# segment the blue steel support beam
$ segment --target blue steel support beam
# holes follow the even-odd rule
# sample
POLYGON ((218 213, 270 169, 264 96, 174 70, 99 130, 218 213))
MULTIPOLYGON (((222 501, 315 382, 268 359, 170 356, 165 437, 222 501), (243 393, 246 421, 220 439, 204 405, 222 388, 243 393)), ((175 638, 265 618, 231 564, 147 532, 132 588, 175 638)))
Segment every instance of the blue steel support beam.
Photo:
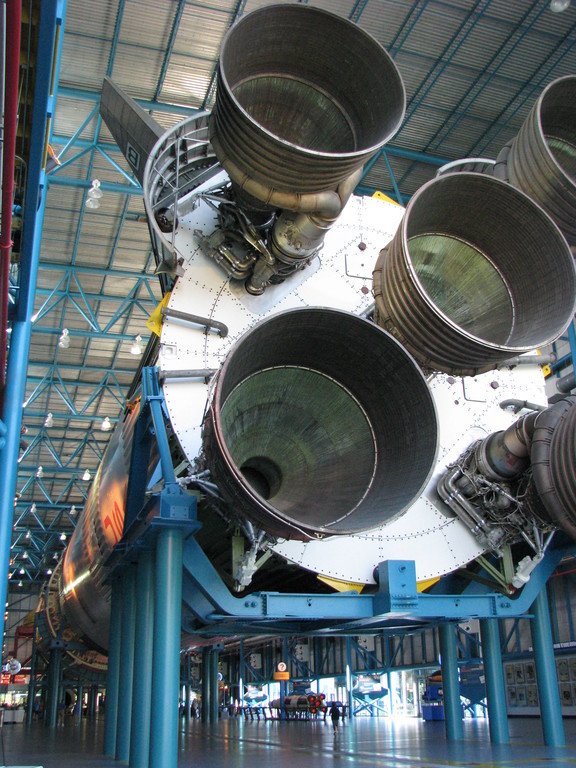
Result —
MULTIPOLYGON (((104 192, 122 194, 139 195, 143 194, 140 184, 136 182, 132 184, 122 184, 106 182, 102 182, 100 188, 104 192)), ((52 175, 48 178, 49 186, 63 186, 86 189, 90 189, 93 183, 87 179, 78 179, 62 176, 52 175)))
POLYGON ((38 629, 39 621, 39 615, 37 612, 34 617, 34 627, 32 637, 32 646, 30 660, 29 685, 28 690, 28 695, 26 707, 26 722, 27 726, 31 725, 33 721, 34 709, 36 698, 36 693, 37 683, 36 676, 37 672, 36 670, 38 657, 37 646, 37 638, 39 635, 38 629))
POLYGON ((136 616, 136 577, 134 565, 128 565, 121 579, 122 589, 122 613, 120 659, 120 672, 119 676, 120 694, 118 700, 118 722, 116 738, 116 760, 128 762, 130 755, 131 719, 133 696, 135 634, 136 616))
POLYGON ((347 706, 348 718, 351 719, 354 717, 353 694, 352 675, 352 639, 350 636, 346 636, 346 676, 345 680, 346 684, 347 706))
POLYGON ((187 652, 185 655, 185 672, 186 676, 185 685, 185 715, 187 722, 191 717, 191 652, 187 652))
MULTIPOLYGON (((22 404, 25 393, 27 364, 31 332, 31 318, 36 288, 42 226, 46 202, 45 176, 43 168, 48 116, 52 114, 54 98, 52 83, 56 81, 60 60, 66 0, 47 0, 41 4, 38 38, 38 60, 45 64, 37 69, 34 96, 34 109, 31 132, 26 199, 31 202, 25 208, 22 226, 22 238, 20 287, 12 329, 7 369, 3 411, 0 415, 6 428, 5 441, 0 468, 0 604, 6 603, 7 585, 5 576, 8 572, 14 497, 16 492, 17 466, 22 418, 22 404), (58 27, 60 27, 59 46, 55 45, 58 27)), ((0 618, 0 638, 4 632, 4 613, 0 618)))
POLYGON ((482 619, 480 623, 480 629, 482 648, 482 656, 485 676, 490 737, 492 742, 501 744, 510 742, 508 725, 505 687, 504 683, 500 642, 499 623, 497 619, 482 619))
POLYGON ((118 713, 121 639, 122 617, 122 594, 120 581, 118 577, 112 584, 111 595, 111 608, 106 689, 105 731, 104 736, 104 754, 109 757, 115 756, 118 722, 118 713))
POLYGON ((569 343, 571 356, 572 356, 572 366, 576 369, 576 322, 574 319, 570 324, 567 330, 568 334, 569 343))
POLYGON ((150 662, 153 656, 154 606, 154 552, 144 548, 141 553, 137 568, 136 593, 136 620, 133 693, 130 746, 130 768, 148 768, 149 762, 152 685, 152 666, 150 662))
POLYGON ((49 660, 47 674, 47 702, 48 726, 53 729, 57 726, 58 713, 61 676, 62 668, 62 649, 56 640, 54 641, 50 650, 49 660))
POLYGON ((210 723, 215 724, 218 722, 218 710, 219 706, 218 685, 218 675, 219 653, 218 647, 213 647, 211 650, 210 664, 211 668, 210 679, 210 710, 209 717, 210 723))
POLYGON ((540 704, 541 721, 544 739, 546 746, 565 747, 565 739, 557 677, 546 587, 544 586, 538 595, 532 607, 533 615, 531 626, 536 674, 540 704))
POLYGON ((182 551, 183 533, 180 528, 165 527, 159 530, 156 546, 156 567, 152 701, 152 713, 150 751, 150 768, 177 768, 179 700, 181 608, 182 592, 182 551))
MULTIPOLYGON (((104 335, 106 339, 122 341, 128 341, 133 342, 135 338, 133 334, 121 333, 106 333, 95 331, 88 331, 73 329, 69 329, 69 337, 78 337, 94 339, 101 339, 104 335)), ((61 336, 62 332, 62 328, 36 327, 33 331, 38 334, 48 334, 61 336)), ((142 336, 143 342, 144 344, 147 340, 148 336, 142 336)))
POLYGON ((75 723, 79 728, 82 724, 83 695, 83 686, 79 684, 77 691, 77 701, 75 705, 73 710, 75 719, 75 723))
POLYGON ((90 686, 89 694, 88 709, 88 717, 91 719, 95 718, 97 709, 98 689, 98 685, 96 684, 90 686))
POLYGON ((443 698, 445 715, 446 735, 448 741, 454 741, 463 739, 462 712, 460 695, 455 628, 452 623, 444 623, 439 626, 439 634, 440 642, 443 698))
MULTIPOLYGON (((201 711, 200 715, 202 724, 208 722, 209 716, 210 684, 211 666, 210 662, 211 654, 211 650, 205 646, 202 651, 202 690, 201 711)), ((240 698, 242 704, 242 694, 240 698)), ((241 647, 241 656, 242 654, 242 645, 241 647)))
POLYGON ((544 558, 534 571, 530 580, 515 599, 500 593, 457 595, 417 594, 415 567, 413 561, 388 561, 380 566, 380 589, 375 595, 359 595, 355 592, 325 595, 306 594, 253 593, 247 597, 237 598, 231 594, 194 538, 189 536, 184 544, 184 581, 194 586, 184 594, 201 597, 204 601, 190 606, 206 624, 221 622, 232 617, 254 622, 265 620, 279 621, 290 617, 294 620, 348 620, 344 628, 352 632, 362 627, 355 623, 368 619, 385 621, 389 617, 432 620, 493 617, 512 618, 523 614, 529 609, 536 595, 560 561, 570 550, 548 550, 544 558))
MULTIPOLYGON (((134 101, 145 110, 163 112, 169 114, 175 114, 182 115, 183 118, 195 115, 201 110, 197 108, 188 107, 181 105, 169 104, 157 101, 135 98, 134 101)), ((92 91, 65 86, 59 86, 59 96, 80 100, 99 102, 101 97, 101 91, 92 91)))

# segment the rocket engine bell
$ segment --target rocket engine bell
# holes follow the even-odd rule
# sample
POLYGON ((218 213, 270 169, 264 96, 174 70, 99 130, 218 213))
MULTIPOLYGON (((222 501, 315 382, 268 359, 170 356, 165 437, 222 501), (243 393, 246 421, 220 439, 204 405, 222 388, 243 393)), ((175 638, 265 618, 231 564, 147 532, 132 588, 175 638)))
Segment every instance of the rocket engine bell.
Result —
POLYGON ((509 182, 523 191, 539 203, 558 225, 571 245, 576 245, 576 166, 574 149, 576 145, 576 76, 571 75, 555 80, 546 87, 533 107, 517 136, 503 148, 498 157, 494 169, 495 176, 509 182))
POLYGON ((558 337, 574 317, 576 294, 576 273, 570 248, 561 232, 544 210, 519 190, 489 176, 471 173, 456 173, 439 177, 421 187, 408 204, 403 221, 390 245, 381 252, 374 273, 374 291, 376 302, 376 321, 396 336, 426 368, 459 375, 471 375, 488 370, 506 359, 550 343, 558 337))
POLYGON ((210 121, 210 139, 218 160, 232 181, 235 199, 253 223, 267 224, 277 209, 280 213, 270 232, 267 252, 261 253, 246 286, 249 293, 260 295, 268 285, 307 265, 322 244, 325 234, 342 210, 359 181, 363 165, 399 130, 405 110, 405 89, 394 61, 375 39, 344 18, 316 8, 287 4, 264 7, 247 15, 231 28, 224 40, 219 59, 216 102, 210 121))
POLYGON ((399 515, 421 491, 431 473, 437 451, 437 418, 433 398, 418 365, 395 339, 372 323, 349 313, 321 308, 309 308, 279 313, 255 326, 238 341, 221 368, 204 429, 205 460, 220 490, 237 513, 276 536, 299 539, 354 533, 381 525, 399 515))

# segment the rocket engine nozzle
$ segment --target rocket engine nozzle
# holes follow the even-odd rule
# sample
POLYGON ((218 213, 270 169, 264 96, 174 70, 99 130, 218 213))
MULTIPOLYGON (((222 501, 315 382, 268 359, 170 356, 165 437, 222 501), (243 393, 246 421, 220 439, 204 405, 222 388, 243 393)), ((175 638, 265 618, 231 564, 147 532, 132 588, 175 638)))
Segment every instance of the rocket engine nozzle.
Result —
POLYGON ((503 148, 497 159, 493 174, 519 188, 539 203, 558 225, 571 245, 576 245, 576 76, 571 75, 554 80, 544 89, 514 140, 503 148))
POLYGON ((248 331, 229 354, 219 374, 204 431, 204 451, 214 479, 233 512, 257 524, 271 535, 304 540, 316 536, 355 533, 379 526, 400 514, 418 495, 430 476, 437 451, 437 421, 435 407, 428 385, 415 362, 399 343, 371 322, 344 312, 319 307, 281 312, 248 331))
POLYGON ((394 62, 376 40, 348 20, 320 9, 290 4, 267 6, 248 14, 232 27, 225 37, 220 54, 215 108, 212 114, 211 139, 217 155, 226 170, 232 169, 231 178, 240 186, 249 178, 262 185, 262 195, 255 194, 256 184, 250 189, 254 197, 267 206, 267 196, 272 189, 299 195, 337 189, 338 185, 366 162, 400 128, 405 106, 404 87, 394 62))
POLYGON ((341 212, 360 179, 363 166, 399 129, 405 110, 405 90, 399 72, 390 56, 374 38, 346 19, 323 10, 295 4, 267 6, 244 16, 226 35, 220 53, 215 107, 210 120, 210 137, 215 154, 231 180, 237 202, 254 224, 270 219, 270 212, 280 212, 269 236, 270 254, 259 260, 245 288, 252 294, 261 294, 269 283, 306 265, 322 245, 326 233, 341 212))
POLYGON ((568 243, 550 217, 528 196, 512 186, 489 176, 472 173, 457 173, 439 177, 421 187, 408 204, 404 218, 389 246, 381 252, 374 273, 374 289, 377 321, 399 339, 424 367, 458 375, 471 375, 488 370, 506 359, 552 342, 562 333, 574 316, 576 289, 576 270, 568 243))

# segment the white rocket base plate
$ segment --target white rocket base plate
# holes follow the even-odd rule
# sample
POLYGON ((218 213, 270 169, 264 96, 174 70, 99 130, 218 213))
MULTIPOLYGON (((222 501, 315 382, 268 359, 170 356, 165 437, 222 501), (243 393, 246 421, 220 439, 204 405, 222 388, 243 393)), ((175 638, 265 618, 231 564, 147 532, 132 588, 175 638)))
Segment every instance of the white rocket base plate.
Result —
MULTIPOLYGON (((176 247, 184 257, 184 275, 177 280, 168 307, 225 322, 230 332, 224 339, 214 331, 165 317, 162 331, 159 364, 161 370, 218 369, 235 342, 257 322, 285 309, 310 306, 323 306, 360 314, 372 305, 372 271, 381 249, 392 239, 405 210, 387 201, 353 196, 334 227, 328 232, 321 254, 309 268, 281 284, 267 289, 261 298, 248 295, 241 284, 230 282, 221 268, 201 251, 193 230, 198 229, 209 235, 215 227, 214 213, 203 203, 178 224, 176 247)), ((419 581, 448 573, 474 559, 484 551, 467 528, 450 511, 435 493, 436 480, 448 463, 456 459, 473 441, 510 425, 518 416, 501 409, 498 404, 509 397, 547 405, 541 368, 521 366, 463 378, 437 374, 429 382, 437 407, 440 433, 437 464, 427 488, 402 516, 386 525, 359 535, 332 537, 317 542, 279 541, 273 551, 304 568, 329 577, 359 583, 373 583, 373 572, 378 563, 387 559, 409 559, 415 561, 419 581)), ((186 456, 192 463, 201 451, 201 426, 209 394, 209 386, 200 379, 166 379, 163 389, 171 422, 186 456)))

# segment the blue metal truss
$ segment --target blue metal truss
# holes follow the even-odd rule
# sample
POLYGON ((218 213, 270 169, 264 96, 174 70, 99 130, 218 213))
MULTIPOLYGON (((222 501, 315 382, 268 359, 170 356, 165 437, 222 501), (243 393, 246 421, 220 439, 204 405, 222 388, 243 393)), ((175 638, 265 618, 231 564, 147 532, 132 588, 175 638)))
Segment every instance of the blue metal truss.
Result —
MULTIPOLYGON (((513 596, 480 588, 477 583, 458 594, 418 593, 415 563, 411 561, 385 561, 378 568, 378 590, 372 594, 358 594, 354 591, 336 594, 289 594, 274 592, 259 592, 237 597, 232 595, 193 535, 188 535, 183 544, 183 579, 182 598, 186 608, 183 618, 183 631, 208 637, 262 633, 301 635, 359 634, 401 629, 420 628, 424 625, 473 618, 513 618, 526 614, 548 579, 564 556, 573 552, 574 543, 548 550, 544 558, 535 569, 528 584, 513 596)), ((139 522, 148 519, 153 502, 144 492, 146 475, 141 468, 148 466, 151 433, 146 426, 146 420, 152 417, 165 483, 166 502, 173 510, 182 508, 182 512, 171 512, 172 525, 181 522, 190 527, 189 499, 180 500, 170 494, 183 495, 175 480, 165 430, 163 396, 157 385, 157 369, 145 368, 143 372, 142 411, 133 444, 123 544, 117 555, 119 559, 139 546, 139 538, 146 533, 139 522)), ((161 511, 160 518, 167 518, 161 511)))

